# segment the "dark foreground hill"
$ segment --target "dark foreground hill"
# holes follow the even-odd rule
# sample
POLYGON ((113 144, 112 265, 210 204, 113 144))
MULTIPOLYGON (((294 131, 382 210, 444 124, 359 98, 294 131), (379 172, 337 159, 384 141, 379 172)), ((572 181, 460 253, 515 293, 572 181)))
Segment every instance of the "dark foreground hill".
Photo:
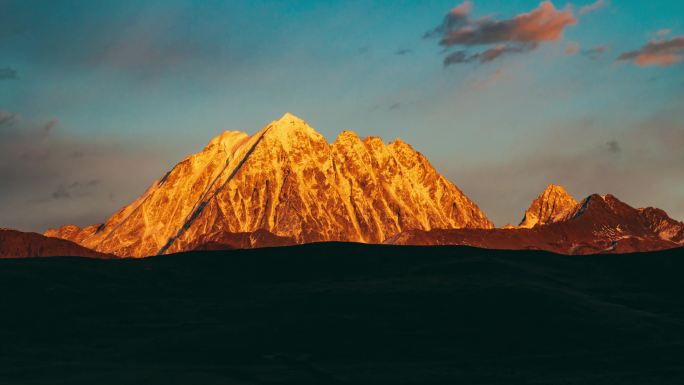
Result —
POLYGON ((139 260, 99 260, 79 258, 10 259, 0 261, 0 384, 492 384, 684 384, 684 249, 643 254, 566 257, 543 252, 482 250, 464 247, 406 247, 327 243, 285 248, 187 253, 139 260))

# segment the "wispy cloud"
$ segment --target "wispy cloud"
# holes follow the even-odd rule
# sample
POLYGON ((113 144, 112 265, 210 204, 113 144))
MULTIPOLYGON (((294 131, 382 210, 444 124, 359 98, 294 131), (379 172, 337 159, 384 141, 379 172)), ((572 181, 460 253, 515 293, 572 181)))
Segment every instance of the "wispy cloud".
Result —
POLYGON ((670 35, 672 33, 672 29, 666 28, 665 29, 661 29, 657 31, 656 30, 656 35, 662 37, 670 35))
POLYGON ((58 124, 59 120, 55 118, 54 118, 50 120, 43 126, 43 130, 45 134, 46 135, 50 134, 50 133, 57 124, 58 124))
POLYGON ((484 63, 498 59, 507 54, 527 52, 536 49, 540 43, 556 41, 560 39, 566 27, 577 24, 577 20, 574 16, 571 9, 558 10, 550 0, 541 2, 539 7, 529 12, 520 14, 510 19, 496 20, 490 17, 471 19, 472 2, 466 1, 450 11, 445 17, 441 24, 423 36, 427 38, 439 36, 441 45, 447 48, 454 47, 463 47, 463 49, 450 54, 443 60, 445 65, 475 62, 484 63), (469 49, 476 46, 491 46, 480 52, 470 53, 469 49))
POLYGON ((615 140, 611 140, 611 141, 606 142, 603 147, 604 148, 609 152, 612 153, 616 154, 621 152, 622 150, 619 142, 615 140))
POLYGON ((684 58, 684 36, 678 36, 671 39, 651 41, 639 49, 621 54, 616 61, 628 61, 642 67, 651 66, 670 66, 681 62, 684 58))
POLYGON ((13 113, 6 111, 0 111, 0 126, 7 125, 11 124, 15 119, 16 115, 13 113))
POLYGON ((578 43, 574 42, 569 42, 571 43, 568 43, 565 49, 565 53, 570 56, 573 56, 577 54, 580 50, 580 46, 578 43))
POLYGON ((610 48, 609 46, 605 45, 600 45, 602 46, 598 46, 587 49, 582 51, 582 55, 583 55, 593 60, 597 60, 601 58, 610 48))
POLYGON ((580 8, 578 12, 579 15, 585 15, 589 13, 593 12, 605 7, 605 6, 609 4, 607 0, 598 0, 593 3, 580 7, 580 8))
POLYGON ((470 54, 464 50, 454 52, 446 56, 444 60, 444 65, 447 66, 453 64, 471 63, 472 62, 487 63, 495 60, 506 54, 515 53, 521 53, 529 51, 537 47, 534 45, 505 45, 501 44, 478 53, 470 54))

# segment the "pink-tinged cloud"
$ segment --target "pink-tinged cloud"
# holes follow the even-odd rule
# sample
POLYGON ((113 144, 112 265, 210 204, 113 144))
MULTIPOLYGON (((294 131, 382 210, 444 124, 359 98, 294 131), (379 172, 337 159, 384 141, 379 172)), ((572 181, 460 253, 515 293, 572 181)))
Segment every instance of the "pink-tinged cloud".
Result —
POLYGON ((662 29, 661 29, 657 31, 656 30, 656 35, 662 37, 670 35, 672 33, 672 29, 666 28, 662 29))
POLYGON ((568 43, 565 49, 565 53, 569 56, 573 56, 577 54, 580 50, 580 47, 578 43, 574 42, 569 42, 571 43, 568 43))
POLYGON ((472 2, 466 1, 450 11, 445 17, 441 25, 423 36, 430 37, 437 36, 441 37, 440 45, 447 47, 493 46, 480 53, 469 53, 463 50, 452 53, 444 61, 445 65, 477 61, 481 63, 492 61, 510 53, 518 53, 531 51, 537 48, 540 43, 557 41, 561 38, 566 27, 574 25, 578 22, 571 8, 558 10, 550 0, 546 0, 540 3, 538 7, 532 11, 520 14, 510 19, 498 20, 488 17, 477 19, 471 19, 472 2))
POLYGON ((435 29, 424 34, 424 38, 426 38, 445 35, 462 27, 469 23, 469 16, 472 10, 472 1, 464 1, 463 3, 452 9, 448 13, 445 17, 441 25, 437 26, 435 29))
POLYGON ((543 1, 538 8, 530 12, 521 14, 511 19, 497 21, 490 18, 483 18, 475 21, 467 20, 465 25, 453 30, 446 32, 441 41, 443 46, 463 45, 470 46, 503 43, 520 43, 527 44, 558 40, 567 26, 575 25, 577 21, 570 9, 557 10, 551 1, 543 1))
POLYGON ((470 1, 464 1, 463 3, 456 7, 451 10, 450 13, 451 14, 455 16, 467 17, 471 12, 472 8, 472 2, 470 1))
POLYGON ((598 10, 606 6, 608 2, 605 0, 597 0, 596 2, 581 7, 578 12, 579 15, 584 15, 598 10))
POLYGON ((617 61, 628 61, 642 67, 651 66, 669 66, 680 63, 684 60, 684 36, 678 36, 671 39, 663 40, 651 41, 638 50, 623 53, 617 59, 617 61))

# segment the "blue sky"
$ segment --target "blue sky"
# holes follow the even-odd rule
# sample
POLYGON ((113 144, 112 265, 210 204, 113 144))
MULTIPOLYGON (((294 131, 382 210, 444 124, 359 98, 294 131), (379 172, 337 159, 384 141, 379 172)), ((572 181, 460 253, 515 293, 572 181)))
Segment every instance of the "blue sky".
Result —
MULTIPOLYGON (((424 38, 426 32, 435 30, 461 1, 59 1, 5 1, 0 1, 0 163, 0 176, 9 183, 0 192, 0 225, 36 231, 70 221, 81 225, 101 220, 140 194, 150 183, 190 152, 195 152, 222 130, 254 131, 288 111, 303 118, 332 142, 341 129, 354 129, 360 136, 377 135, 389 140, 400 137, 426 155, 438 169, 463 190, 499 225, 518 221, 524 209, 548 183, 561 183, 579 199, 593 192, 614 194, 634 206, 660 206, 680 221, 684 215, 684 112, 684 74, 678 37, 684 36, 684 2, 674 0, 553 2, 553 18, 566 11, 576 22, 558 27, 558 38, 515 37, 515 30, 491 44, 439 44, 446 34, 424 38), (519 49, 490 61, 443 65, 444 57, 456 51, 480 55, 488 48, 519 49), (670 52, 648 50, 647 43, 671 42, 670 52)), ((514 18, 543 8, 540 1, 501 1, 472 0, 464 24, 473 29, 485 17, 515 29, 514 18)))

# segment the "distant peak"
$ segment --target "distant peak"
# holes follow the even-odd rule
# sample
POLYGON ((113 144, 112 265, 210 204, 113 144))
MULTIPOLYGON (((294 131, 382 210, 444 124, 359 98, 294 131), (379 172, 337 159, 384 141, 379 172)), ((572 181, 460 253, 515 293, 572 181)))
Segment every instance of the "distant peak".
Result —
POLYGON ((617 213, 633 210, 637 212, 639 211, 620 200, 611 194, 600 195, 595 193, 588 196, 578 205, 578 209, 572 214, 572 217, 578 217, 584 215, 588 210, 593 211, 599 211, 617 213))
POLYGON ((544 193, 554 193, 566 195, 570 195, 567 191, 563 186, 551 183, 545 188, 544 193))
POLYGON ((560 219, 564 214, 577 206, 577 202, 562 186, 554 184, 549 184, 545 189, 534 201, 526 212, 519 226, 526 228, 530 228, 538 225, 542 225, 554 222, 560 219))
POLYGON ((605 201, 606 196, 605 195, 601 195, 597 193, 595 193, 586 197, 583 201, 587 201, 588 202, 593 200, 596 201, 605 201))

